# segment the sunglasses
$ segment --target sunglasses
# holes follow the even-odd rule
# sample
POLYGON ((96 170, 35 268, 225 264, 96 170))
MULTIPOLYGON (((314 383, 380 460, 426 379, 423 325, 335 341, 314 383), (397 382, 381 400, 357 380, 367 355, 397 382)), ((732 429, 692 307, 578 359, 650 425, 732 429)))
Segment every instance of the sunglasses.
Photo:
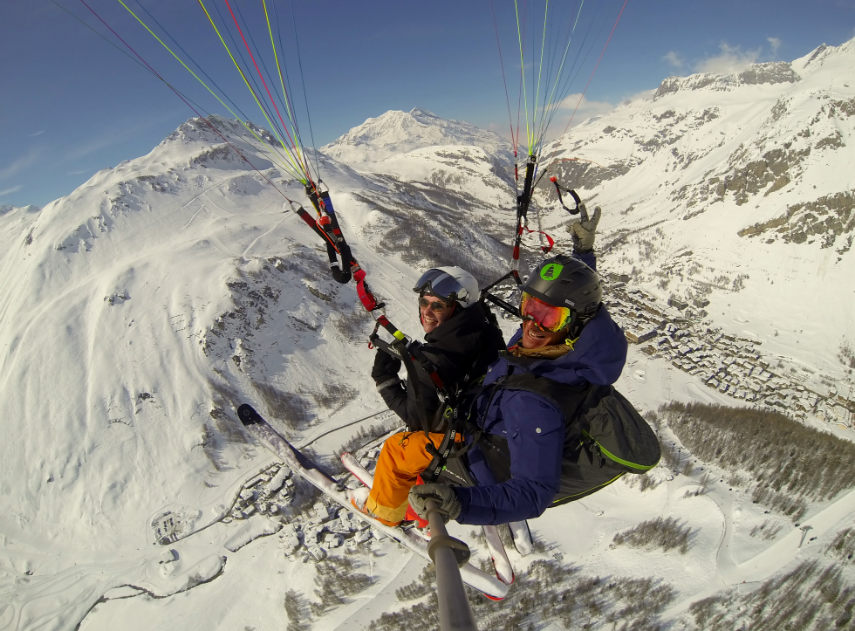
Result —
POLYGON ((541 328, 547 331, 553 332, 557 332, 569 325, 572 318, 572 313, 570 308, 551 305, 544 302, 529 294, 524 292, 522 296, 520 308, 520 312, 524 320, 531 320, 541 328))
POLYGON ((423 296, 419 298, 418 303, 421 308, 426 308, 431 310, 437 312, 443 311, 449 307, 449 305, 439 300, 430 301, 425 297, 423 296))

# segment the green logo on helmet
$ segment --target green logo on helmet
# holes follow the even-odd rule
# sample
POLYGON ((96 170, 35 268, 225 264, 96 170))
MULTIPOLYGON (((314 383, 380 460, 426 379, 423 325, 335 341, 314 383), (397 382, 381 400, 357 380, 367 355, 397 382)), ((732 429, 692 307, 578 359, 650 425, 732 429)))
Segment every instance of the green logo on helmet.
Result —
POLYGON ((540 276, 543 280, 550 281, 554 280, 560 277, 562 271, 564 266, 558 263, 550 263, 542 268, 540 272, 540 276))

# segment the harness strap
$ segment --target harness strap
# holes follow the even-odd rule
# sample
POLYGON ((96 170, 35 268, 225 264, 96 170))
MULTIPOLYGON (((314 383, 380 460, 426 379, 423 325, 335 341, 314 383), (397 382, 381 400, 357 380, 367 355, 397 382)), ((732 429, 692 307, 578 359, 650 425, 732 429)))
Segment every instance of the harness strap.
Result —
MULTIPOLYGON (((437 411, 439 415, 448 399, 444 384, 439 376, 436 368, 421 351, 419 342, 414 341, 401 348, 400 357, 408 375, 414 376, 410 381, 414 392, 410 393, 416 401, 425 401, 426 397, 423 391, 424 385, 416 376, 416 362, 428 374, 440 400, 440 406, 437 411)), ((422 429, 426 435, 430 433, 431 421, 422 418, 423 425, 422 429)), ((432 420, 436 421, 437 417, 432 420)), ((420 407, 424 407, 423 403, 420 407)))
POLYGON ((512 277, 515 283, 515 288, 519 289, 523 285, 518 270, 513 269, 480 291, 482 300, 487 300, 501 308, 508 313, 517 318, 521 317, 519 309, 505 300, 490 292, 492 288, 512 277))
POLYGON ((412 341, 407 348, 413 359, 415 359, 428 375, 439 395, 448 399, 449 394, 443 381, 439 374, 435 365, 427 358, 422 349, 422 344, 417 341, 412 341))
POLYGON ((540 230, 534 230, 529 228, 525 226, 520 225, 518 229, 519 236, 525 231, 530 234, 532 233, 539 234, 543 235, 548 242, 547 246, 541 246, 542 253, 546 254, 550 252, 554 246, 554 240, 549 234, 544 231, 540 230))
POLYGON ((323 232, 327 242, 327 252, 330 263, 330 269, 336 281, 343 284, 348 283, 352 275, 351 266, 359 267, 355 260, 340 228, 334 208, 328 190, 321 191, 311 182, 306 187, 306 193, 320 218, 315 222, 317 230, 323 232))
POLYGON ((580 214, 581 199, 575 190, 562 187, 558 182, 557 177, 553 176, 549 180, 554 184, 559 202, 563 208, 573 215, 580 214), (575 208, 571 209, 566 206, 563 200, 562 191, 570 194, 575 202, 575 208))
POLYGON ((400 356, 399 351, 391 348, 394 344, 407 341, 407 336, 391 323, 382 311, 385 304, 377 299, 368 285, 365 272, 353 256, 352 252, 342 232, 328 190, 321 191, 311 181, 306 187, 306 192, 319 217, 316 221, 301 205, 295 210, 297 214, 325 243, 333 277, 339 283, 346 284, 352 277, 356 282, 356 288, 359 299, 364 308, 375 316, 376 323, 374 331, 369 337, 369 344, 382 348, 394 356, 400 356), (391 345, 383 343, 377 334, 380 326, 386 329, 395 340, 391 345))
POLYGON ((518 262, 522 232, 522 227, 527 221, 527 213, 531 201, 533 180, 536 162, 536 157, 533 155, 529 155, 526 165, 526 170, 524 179, 523 190, 517 198, 517 210, 516 217, 517 221, 515 238, 513 248, 513 260, 518 262))
MULTIPOLYGON (((430 441, 426 447, 427 451, 433 455, 433 459, 421 475, 427 481, 435 481, 445 468, 453 452, 455 457, 461 457, 471 449, 480 439, 484 433, 481 429, 469 424, 476 428, 470 434, 470 439, 467 444, 462 444, 458 436, 462 434, 472 413, 477 397, 473 397, 468 403, 467 409, 462 412, 460 408, 461 401, 455 401, 454 405, 446 406, 445 415, 448 421, 448 428, 438 449, 430 441)), ((495 395, 496 390, 495 386, 491 385, 490 403, 495 395)), ((467 375, 462 382, 468 386, 475 385, 469 383, 469 375, 467 375)), ((459 398, 467 388, 461 387, 457 394, 459 398)), ((482 376, 479 381, 484 381, 482 376)))

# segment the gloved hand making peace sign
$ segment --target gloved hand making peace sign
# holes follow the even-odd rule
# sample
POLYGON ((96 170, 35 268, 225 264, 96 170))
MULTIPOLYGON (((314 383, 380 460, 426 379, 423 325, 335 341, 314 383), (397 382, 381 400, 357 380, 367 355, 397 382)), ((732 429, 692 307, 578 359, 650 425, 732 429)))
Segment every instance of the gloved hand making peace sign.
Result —
POLYGON ((569 228, 571 232, 574 246, 573 253, 584 253, 592 251, 594 243, 595 235, 597 226, 600 219, 601 209, 599 206, 595 207, 593 214, 590 218, 584 204, 579 204, 580 220, 570 223, 569 228))

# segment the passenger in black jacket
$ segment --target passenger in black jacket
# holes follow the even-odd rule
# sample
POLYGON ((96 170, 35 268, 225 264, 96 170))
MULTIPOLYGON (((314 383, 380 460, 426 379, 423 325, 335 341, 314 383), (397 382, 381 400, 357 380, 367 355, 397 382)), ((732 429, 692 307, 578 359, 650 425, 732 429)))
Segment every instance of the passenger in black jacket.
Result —
POLYGON ((415 287, 419 294, 419 317, 426 334, 425 343, 418 346, 426 363, 416 360, 403 381, 398 376, 402 361, 384 352, 377 352, 371 374, 385 403, 402 418, 410 430, 445 431, 444 425, 438 414, 440 404, 436 385, 430 373, 435 371, 447 392, 451 393, 466 381, 470 383, 486 373, 487 368, 497 357, 497 352, 505 347, 494 316, 484 303, 478 301, 477 280, 459 267, 430 269, 415 287), (448 289, 447 285, 460 286, 460 290, 453 293, 456 299, 449 299, 450 294, 440 298, 429 286, 431 274, 449 274, 442 289, 448 289), (459 294, 464 292, 466 297, 461 298, 459 294), (464 283, 471 286, 465 289, 464 283))
POLYGON ((418 345, 414 360, 409 362, 406 381, 397 376, 403 362, 383 351, 377 352, 371 374, 383 399, 404 421, 410 431, 390 437, 385 443, 377 462, 374 485, 368 498, 353 498, 354 505, 364 512, 370 513, 384 523, 397 524, 403 519, 408 505, 407 494, 419 475, 430 463, 433 456, 426 448, 429 441, 438 447, 444 437, 446 427, 437 390, 437 378, 446 393, 453 394, 469 385, 477 384, 505 345, 494 315, 479 298, 478 283, 472 275, 458 267, 431 268, 419 279, 413 290, 419 293, 419 317, 426 334, 424 344, 418 345), (386 467, 394 468, 397 474, 392 476, 383 475, 386 467), (394 484, 384 484, 388 480, 395 480, 394 484))

